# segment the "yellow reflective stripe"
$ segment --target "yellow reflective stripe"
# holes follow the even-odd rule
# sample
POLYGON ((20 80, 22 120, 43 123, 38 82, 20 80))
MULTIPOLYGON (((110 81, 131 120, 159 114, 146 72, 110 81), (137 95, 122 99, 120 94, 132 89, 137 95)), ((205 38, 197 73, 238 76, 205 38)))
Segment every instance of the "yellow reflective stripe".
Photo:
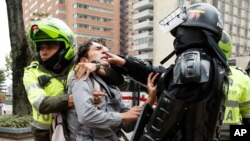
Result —
POLYGON ((239 107, 239 102, 237 101, 230 100, 226 101, 226 105, 225 103, 226 107, 239 107))
POLYGON ((28 94, 31 93, 32 90, 42 89, 40 85, 36 83, 37 84, 33 84, 26 88, 26 91, 28 94))

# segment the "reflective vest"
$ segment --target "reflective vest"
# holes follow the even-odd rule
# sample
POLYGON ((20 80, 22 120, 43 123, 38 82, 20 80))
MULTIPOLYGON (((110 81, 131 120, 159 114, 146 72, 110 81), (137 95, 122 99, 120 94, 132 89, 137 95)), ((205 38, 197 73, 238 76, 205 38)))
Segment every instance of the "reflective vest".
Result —
POLYGON ((63 94, 64 90, 64 86, 65 82, 61 81, 56 78, 51 78, 49 82, 44 88, 39 84, 38 77, 42 75, 53 76, 49 73, 47 73, 39 69, 39 62, 35 61, 31 63, 31 65, 25 68, 23 80, 26 91, 28 96, 29 102, 30 102, 32 106, 33 122, 33 126, 38 127, 36 128, 47 130, 51 128, 52 120, 52 114, 42 114, 38 112, 40 105, 43 100, 45 96, 55 96, 63 94))
POLYGON ((242 118, 250 118, 250 79, 244 70, 241 69, 237 67, 233 67, 233 65, 230 69, 232 73, 233 74, 229 75, 229 89, 226 101, 226 106, 223 123, 234 124, 241 124, 242 122, 242 118))
POLYGON ((229 77, 229 85, 228 94, 225 103, 226 108, 225 110, 223 124, 222 126, 220 136, 221 134, 221 140, 229 140, 229 135, 230 137, 229 131, 231 123, 232 124, 242 124, 242 118, 250 118, 250 79, 244 70, 234 66, 230 66, 231 73, 232 73, 229 77))

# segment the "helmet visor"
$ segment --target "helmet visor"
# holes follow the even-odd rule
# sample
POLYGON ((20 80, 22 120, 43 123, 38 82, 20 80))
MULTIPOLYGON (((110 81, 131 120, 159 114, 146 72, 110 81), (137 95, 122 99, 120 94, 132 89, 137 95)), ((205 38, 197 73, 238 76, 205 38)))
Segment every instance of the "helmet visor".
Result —
POLYGON ((167 16, 164 18, 159 22, 160 25, 160 29, 164 32, 168 32, 170 31, 179 25, 183 23, 187 19, 186 8, 185 6, 180 6, 182 7, 179 7, 172 12, 167 16))

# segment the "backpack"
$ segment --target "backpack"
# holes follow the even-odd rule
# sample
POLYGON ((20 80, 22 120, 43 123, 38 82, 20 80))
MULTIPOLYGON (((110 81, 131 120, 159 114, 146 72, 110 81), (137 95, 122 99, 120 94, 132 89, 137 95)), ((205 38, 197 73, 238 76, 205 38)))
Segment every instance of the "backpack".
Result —
POLYGON ((64 115, 61 113, 57 113, 54 115, 54 119, 52 125, 52 130, 53 130, 52 134, 51 141, 69 141, 71 140, 69 134, 69 132, 67 128, 67 121, 64 120, 64 115))

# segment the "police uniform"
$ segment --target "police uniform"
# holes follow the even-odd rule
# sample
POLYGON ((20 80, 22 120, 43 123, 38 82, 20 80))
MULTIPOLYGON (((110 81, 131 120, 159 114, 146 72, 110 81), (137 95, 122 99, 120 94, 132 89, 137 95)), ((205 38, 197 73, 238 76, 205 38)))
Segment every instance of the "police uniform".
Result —
POLYGON ((46 18, 44 19, 32 21, 30 28, 29 26, 28 36, 35 46, 32 48, 35 53, 36 61, 31 62, 30 66, 26 67, 24 73, 23 81, 28 97, 29 101, 32 106, 33 117, 32 128, 32 132, 34 136, 35 141, 50 141, 50 131, 52 123, 52 113, 60 112, 68 109, 68 95, 63 95, 66 87, 67 75, 72 65, 74 55, 73 42, 74 44, 73 37, 74 35, 70 28, 61 20, 56 18, 46 18), (42 60, 40 53, 41 45, 45 45, 45 47, 50 48, 55 45, 59 47, 55 53, 51 56, 45 60, 42 60))
POLYGON ((52 123, 52 113, 59 112, 68 109, 68 95, 63 95, 65 90, 67 75, 66 75, 62 77, 53 77, 52 73, 48 71, 41 67, 37 61, 33 61, 30 66, 26 67, 24 72, 24 76, 23 80, 24 84, 27 94, 29 100, 32 106, 32 117, 33 115, 32 130, 33 134, 39 138, 42 137, 46 137, 40 140, 46 140, 44 139, 51 140, 47 137, 50 137, 50 131, 52 123), (37 79, 41 76, 45 76, 52 77, 43 88, 39 82, 39 79, 37 79))
POLYGON ((174 45, 174 52, 177 57, 175 64, 166 69, 162 67, 153 67, 150 64, 132 57, 125 56, 126 63, 120 71, 145 84, 146 84, 147 77, 150 72, 160 73, 161 78, 158 78, 157 85, 158 103, 153 113, 151 112, 149 121, 144 128, 139 128, 134 131, 136 138, 133 138, 133 141, 210 141, 219 139, 219 128, 222 122, 224 108, 223 104, 226 96, 227 79, 228 65, 225 56, 218 46, 218 43, 221 37, 223 29, 223 23, 219 11, 211 5, 206 3, 196 3, 186 8, 178 9, 161 21, 163 28, 170 29, 171 33, 175 38, 174 45))
POLYGON ((225 106, 226 106, 221 134, 221 140, 229 140, 229 133, 230 125, 240 125, 245 124, 242 119, 246 119, 250 120, 250 80, 246 72, 242 69, 238 67, 232 66, 230 66, 231 74, 230 76, 229 74, 229 88, 225 106))

